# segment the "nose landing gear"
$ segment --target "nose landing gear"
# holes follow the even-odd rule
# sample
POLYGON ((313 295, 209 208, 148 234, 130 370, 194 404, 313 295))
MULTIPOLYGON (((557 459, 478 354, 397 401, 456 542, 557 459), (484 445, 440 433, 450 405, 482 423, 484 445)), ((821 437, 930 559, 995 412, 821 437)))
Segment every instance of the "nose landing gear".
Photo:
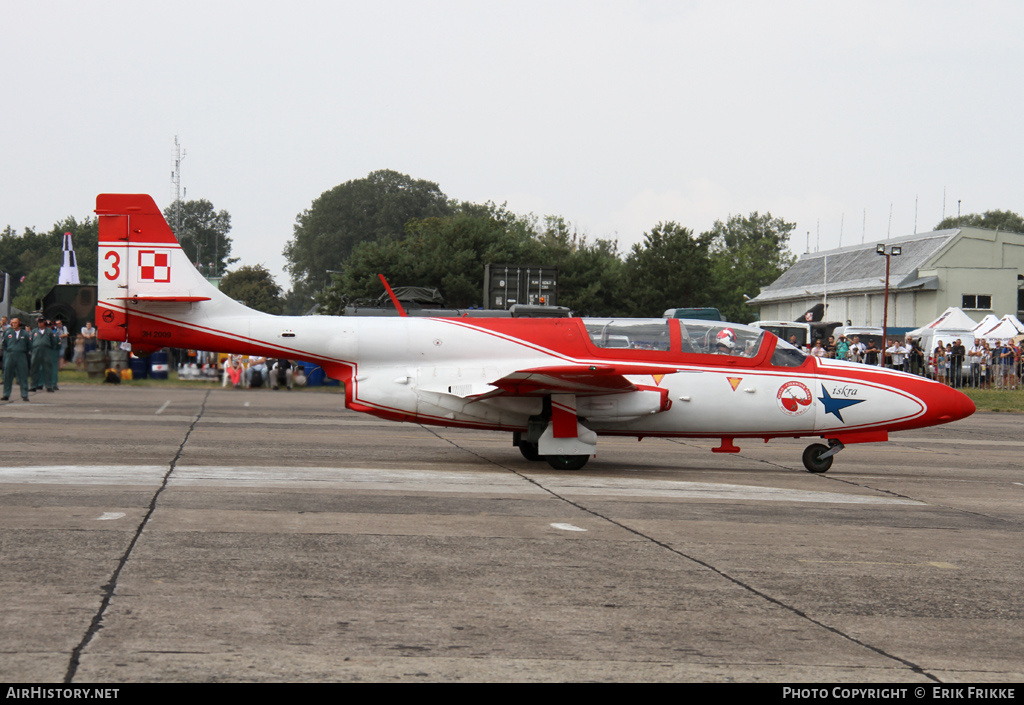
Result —
POLYGON ((845 447, 841 442, 835 439, 829 439, 828 445, 822 444, 812 444, 805 449, 802 457, 803 463, 808 472, 815 473, 822 473, 826 472, 831 468, 835 455, 845 447))

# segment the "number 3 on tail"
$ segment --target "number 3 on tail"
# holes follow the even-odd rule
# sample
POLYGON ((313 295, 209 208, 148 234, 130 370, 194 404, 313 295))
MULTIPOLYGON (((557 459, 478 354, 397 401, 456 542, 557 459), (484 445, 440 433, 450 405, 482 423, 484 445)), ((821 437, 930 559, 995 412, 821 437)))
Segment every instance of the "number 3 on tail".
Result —
POLYGON ((104 259, 108 261, 108 267, 104 274, 107 279, 113 281, 118 279, 120 275, 119 262, 120 264, 120 257, 118 252, 111 250, 105 254, 104 259))

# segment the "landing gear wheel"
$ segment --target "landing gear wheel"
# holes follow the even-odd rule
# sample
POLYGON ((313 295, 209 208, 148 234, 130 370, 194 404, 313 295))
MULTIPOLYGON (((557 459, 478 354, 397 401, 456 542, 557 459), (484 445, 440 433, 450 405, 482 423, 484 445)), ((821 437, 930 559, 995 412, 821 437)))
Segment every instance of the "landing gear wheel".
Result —
POLYGON ((557 470, 577 470, 583 467, 590 459, 590 455, 551 455, 545 457, 550 466, 557 470))
POLYGON ((820 460, 819 456, 830 449, 829 446, 822 444, 812 444, 805 449, 802 458, 804 466, 810 473, 823 473, 828 471, 832 465, 834 458, 834 455, 820 460))
POLYGON ((531 443, 527 441, 520 440, 518 446, 521 453, 524 458, 529 461, 537 461, 545 459, 538 453, 538 445, 535 443, 531 443))
POLYGON ((537 461, 545 459, 539 453, 537 442, 531 442, 526 440, 523 433, 519 432, 513 432, 513 445, 518 447, 525 460, 532 461, 537 461))

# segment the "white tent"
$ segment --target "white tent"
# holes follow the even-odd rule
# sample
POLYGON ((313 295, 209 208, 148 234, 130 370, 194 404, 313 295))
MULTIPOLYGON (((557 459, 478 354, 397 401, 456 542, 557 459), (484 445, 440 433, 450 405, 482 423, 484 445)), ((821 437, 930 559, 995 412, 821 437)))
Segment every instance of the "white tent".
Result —
MULTIPOLYGON (((923 350, 927 353, 931 353, 936 346, 954 343, 957 339, 968 350, 975 345, 975 330, 979 324, 968 316, 960 309, 956 307, 949 307, 935 320, 929 324, 906 334, 907 340, 916 339, 923 350)), ((965 377, 970 374, 969 359, 965 355, 961 372, 965 377)))
POLYGON ((988 329, 976 331, 975 335, 990 342, 997 341, 1009 340, 1021 335, 1024 331, 1024 326, 1014 315, 1006 315, 993 326, 989 326, 988 329))
POLYGON ((1004 315, 1002 320, 1007 320, 1013 324, 1017 329, 1020 333, 1024 333, 1024 325, 1015 315, 1011 314, 1004 315))
POLYGON ((1000 323, 1001 319, 992 314, 987 314, 977 326, 974 330, 975 335, 978 337, 982 337, 986 331, 990 330, 1000 323))
POLYGON ((939 317, 929 324, 908 333, 906 337, 922 337, 926 332, 940 333, 949 338, 948 333, 961 333, 973 337, 973 331, 980 325, 957 307, 949 307, 939 317))

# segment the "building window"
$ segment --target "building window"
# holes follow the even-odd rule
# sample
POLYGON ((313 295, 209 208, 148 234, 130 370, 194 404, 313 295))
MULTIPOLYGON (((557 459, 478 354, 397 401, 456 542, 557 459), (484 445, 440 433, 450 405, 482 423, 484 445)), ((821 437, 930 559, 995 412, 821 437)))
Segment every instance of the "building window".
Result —
POLYGON ((964 294, 962 297, 962 309, 987 310, 991 310, 991 295, 969 294, 964 294))

